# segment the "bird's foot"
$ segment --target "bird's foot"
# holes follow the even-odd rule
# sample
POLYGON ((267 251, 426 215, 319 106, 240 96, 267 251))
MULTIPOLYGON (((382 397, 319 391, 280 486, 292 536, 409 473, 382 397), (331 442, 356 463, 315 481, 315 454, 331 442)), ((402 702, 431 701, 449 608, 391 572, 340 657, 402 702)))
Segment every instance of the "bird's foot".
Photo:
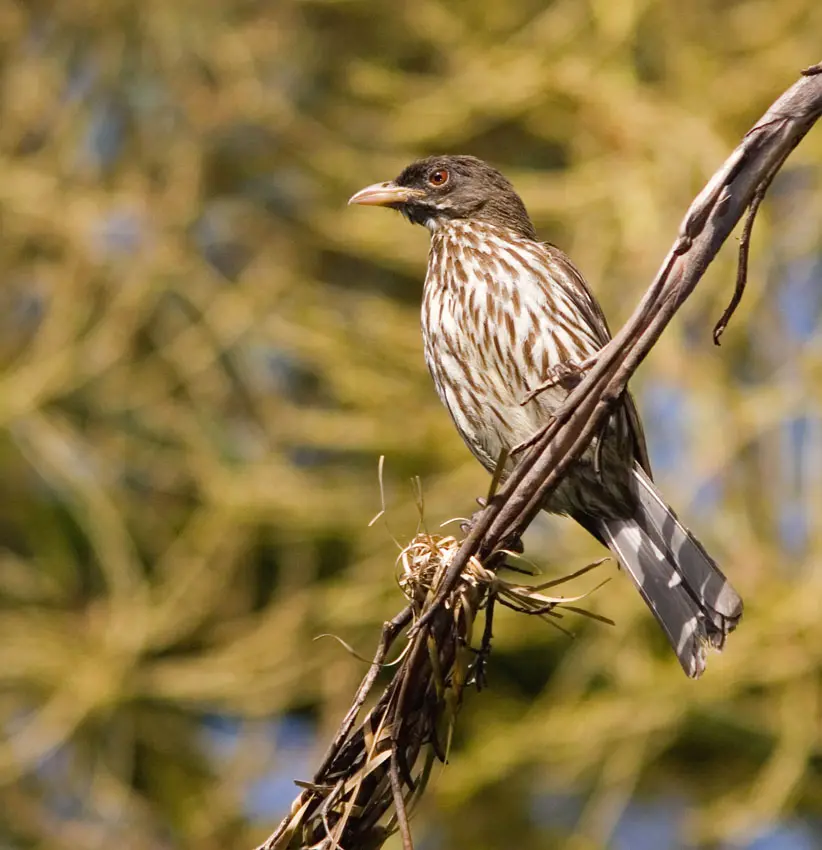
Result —
MULTIPOLYGON (((460 523, 460 530, 467 536, 473 529, 479 516, 488 505, 488 500, 479 496, 476 500, 479 506, 478 510, 474 512, 470 518, 460 523)), ((524 553, 524 546, 519 536, 513 535, 501 541, 499 549, 519 554, 524 553)))
POLYGON ((524 544, 518 535, 512 535, 500 541, 500 546, 498 551, 502 551, 522 555, 525 550, 524 544))
POLYGON ((560 385, 569 390, 574 388, 582 379, 584 373, 596 363, 597 356, 596 354, 580 362, 569 360, 560 361, 549 368, 543 382, 524 396, 520 401, 520 405, 524 405, 549 388, 560 385))
POLYGON ((476 501, 480 508, 474 512, 470 518, 460 523, 460 528, 464 535, 468 536, 476 523, 478 517, 487 506, 488 503, 486 498, 478 497, 476 501))
POLYGON ((537 444, 548 429, 555 421, 555 417, 551 416, 545 424, 541 427, 530 437, 513 447, 510 452, 510 456, 514 457, 526 450, 537 444))

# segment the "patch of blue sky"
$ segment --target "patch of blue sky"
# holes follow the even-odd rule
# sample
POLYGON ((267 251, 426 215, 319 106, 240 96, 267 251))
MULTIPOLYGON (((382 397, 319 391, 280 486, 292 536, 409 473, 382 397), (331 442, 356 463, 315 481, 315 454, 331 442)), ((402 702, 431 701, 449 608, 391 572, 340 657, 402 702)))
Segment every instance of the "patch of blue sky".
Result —
MULTIPOLYGON (((250 818, 257 820, 270 820, 278 818, 287 810, 298 791, 293 779, 310 779, 313 773, 313 760, 316 756, 316 730, 312 721, 300 715, 287 714, 266 722, 265 737, 270 744, 272 756, 272 768, 262 775, 252 779, 244 790, 244 801, 246 813, 250 818)), ((223 715, 212 715, 203 720, 202 737, 206 750, 218 764, 230 760, 237 751, 245 727, 240 719, 223 715)))

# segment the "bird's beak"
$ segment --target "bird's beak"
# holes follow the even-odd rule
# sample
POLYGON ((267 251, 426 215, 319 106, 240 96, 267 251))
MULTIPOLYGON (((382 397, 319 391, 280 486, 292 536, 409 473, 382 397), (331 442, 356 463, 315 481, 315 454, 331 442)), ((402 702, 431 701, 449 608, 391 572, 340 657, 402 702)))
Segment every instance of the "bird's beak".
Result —
POLYGON ((425 192, 421 190, 397 185, 391 181, 376 183, 366 187, 356 193, 349 199, 348 204, 370 205, 377 206, 389 206, 406 203, 424 196, 425 192))

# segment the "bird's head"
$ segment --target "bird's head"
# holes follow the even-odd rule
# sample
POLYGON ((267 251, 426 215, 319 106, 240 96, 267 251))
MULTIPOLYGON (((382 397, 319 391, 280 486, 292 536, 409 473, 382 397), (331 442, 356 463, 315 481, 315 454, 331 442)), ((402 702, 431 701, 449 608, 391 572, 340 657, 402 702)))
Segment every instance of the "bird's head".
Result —
POLYGON ((436 231, 452 220, 476 221, 499 226, 530 239, 536 239, 536 233, 523 203, 510 182, 498 171, 483 161, 471 156, 433 156, 411 163, 395 180, 371 185, 361 190, 350 198, 349 204, 383 206, 398 210, 412 223, 425 225, 432 231, 436 231))

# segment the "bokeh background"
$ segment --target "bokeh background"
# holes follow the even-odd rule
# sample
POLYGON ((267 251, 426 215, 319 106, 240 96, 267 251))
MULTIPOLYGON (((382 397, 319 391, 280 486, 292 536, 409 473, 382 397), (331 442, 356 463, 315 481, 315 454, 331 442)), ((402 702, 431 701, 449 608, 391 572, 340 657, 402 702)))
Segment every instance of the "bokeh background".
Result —
MULTIPOLYGON (((412 157, 435 152, 471 153, 491 160, 516 182, 543 237, 567 249, 594 285, 614 326, 626 318, 670 245, 690 199, 769 103, 821 54, 822 6, 817 0, 663 2, 659 0, 265 0, 0 0, 0 846, 57 850, 253 847, 275 826, 326 744, 365 668, 326 632, 368 655, 384 620, 401 608, 393 559, 419 523, 412 479, 420 475, 428 527, 469 512, 488 479, 456 437, 425 373, 417 324, 428 234, 385 212, 344 206, 353 190, 395 175, 412 157), (384 454, 388 525, 367 525, 380 506, 376 463, 384 454)), ((468 698, 449 767, 437 773, 413 825, 420 847, 806 850, 822 844, 822 130, 818 127, 791 158, 768 198, 756 227, 748 294, 718 350, 710 333, 733 288, 735 251, 729 245, 635 379, 658 481, 747 598, 746 618, 701 682, 686 680, 636 593, 617 573, 588 603, 616 627, 568 619, 574 641, 532 618, 499 615, 488 691, 468 698)), ((547 519, 528 534, 528 554, 549 577, 572 571, 603 552, 572 523, 547 519)))

